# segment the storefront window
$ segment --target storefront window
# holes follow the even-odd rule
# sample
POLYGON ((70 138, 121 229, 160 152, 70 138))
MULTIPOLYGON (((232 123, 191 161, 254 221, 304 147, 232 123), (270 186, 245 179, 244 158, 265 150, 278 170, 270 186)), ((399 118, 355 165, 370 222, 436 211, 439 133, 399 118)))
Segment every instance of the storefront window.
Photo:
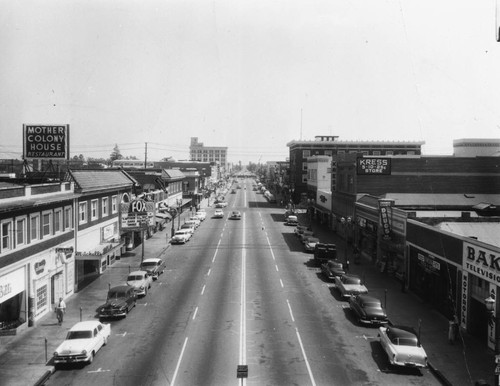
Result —
POLYGON ((38 288, 37 287, 36 296, 36 302, 37 316, 47 305, 48 294, 47 291, 47 285, 43 285, 42 287, 38 288))

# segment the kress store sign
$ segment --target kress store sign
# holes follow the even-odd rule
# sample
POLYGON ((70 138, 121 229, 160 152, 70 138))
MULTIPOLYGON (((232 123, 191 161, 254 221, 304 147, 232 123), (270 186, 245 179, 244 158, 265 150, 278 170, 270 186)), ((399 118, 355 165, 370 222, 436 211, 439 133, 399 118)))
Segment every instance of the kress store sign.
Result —
POLYGON ((496 285, 500 285, 500 252, 487 249, 470 243, 464 242, 463 247, 463 269, 468 272, 485 280, 496 285))

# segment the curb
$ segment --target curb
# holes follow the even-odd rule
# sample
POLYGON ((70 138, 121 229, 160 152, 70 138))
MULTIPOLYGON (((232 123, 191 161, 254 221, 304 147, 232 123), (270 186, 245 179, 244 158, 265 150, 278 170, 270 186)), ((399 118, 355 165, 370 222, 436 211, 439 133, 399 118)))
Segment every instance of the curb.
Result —
POLYGON ((54 372, 55 370, 56 369, 52 366, 49 370, 45 371, 45 372, 38 380, 34 385, 35 386, 43 386, 48 380, 54 372))
POLYGON ((443 385, 448 386, 453 386, 451 382, 446 378, 444 374, 429 362, 428 361, 428 366, 430 370, 433 374, 443 385))

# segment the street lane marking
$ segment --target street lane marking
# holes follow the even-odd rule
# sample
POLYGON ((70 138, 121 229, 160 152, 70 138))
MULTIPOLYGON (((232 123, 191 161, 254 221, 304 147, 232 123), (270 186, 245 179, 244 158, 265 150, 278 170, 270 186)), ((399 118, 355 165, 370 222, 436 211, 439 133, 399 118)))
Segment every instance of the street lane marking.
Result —
POLYGON ((195 320, 198 310, 198 307, 196 307, 194 314, 192 318, 192 320, 195 320))
POLYGON ((188 341, 188 337, 186 337, 177 363, 173 376, 171 384, 171 386, 174 386, 180 366, 181 361, 184 354, 185 349, 188 341))
POLYGON ((205 291, 206 285, 204 285, 201 292, 201 295, 203 295, 205 291))
POLYGON ((281 278, 280 279, 280 283, 282 288, 284 288, 284 284, 281 278))
MULTIPOLYGON (((246 365, 246 252, 245 248, 242 248, 242 267, 240 295, 240 336, 239 365, 246 365)), ((243 241, 243 245, 247 244, 246 243, 245 230, 245 213, 243 213, 243 223, 244 225, 242 229, 243 241)), ((241 385, 246 385, 246 379, 241 377, 241 385)))
POLYGON ((290 315, 293 322, 295 322, 295 321, 292 310, 290 304, 289 300, 287 299, 286 299, 288 306, 290 315))
POLYGON ((211 270, 211 268, 210 268, 207 273, 207 276, 210 276, 211 270))
POLYGON ((299 333, 298 328, 294 328, 296 329, 296 332, 299 342, 302 352, 306 365, 312 385, 315 386, 316 386, 315 380, 308 360, 307 357, 301 338, 299 333))
POLYGON ((277 264, 276 266, 275 264, 275 268, 278 273, 279 271, 277 264))
POLYGON ((105 372, 109 372, 112 370, 102 370, 100 367, 99 369, 92 371, 87 371, 87 373, 94 373, 105 372))

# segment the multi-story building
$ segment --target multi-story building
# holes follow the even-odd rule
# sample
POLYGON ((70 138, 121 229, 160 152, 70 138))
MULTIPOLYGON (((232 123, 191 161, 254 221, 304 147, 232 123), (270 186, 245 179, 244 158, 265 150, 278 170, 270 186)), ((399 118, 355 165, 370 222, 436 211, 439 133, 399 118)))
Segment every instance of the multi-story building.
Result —
POLYGON ((415 142, 405 141, 401 142, 387 141, 339 141, 337 136, 316 136, 314 141, 306 140, 292 141, 287 143, 290 153, 290 187, 293 199, 297 202, 307 199, 307 158, 316 155, 323 155, 335 157, 339 154, 345 154, 360 153, 364 155, 379 156, 408 155, 420 155, 422 145, 426 143, 422 141, 415 142))
POLYGON ((74 183, 75 191, 78 195, 74 203, 76 235, 75 242, 75 290, 80 289, 105 271, 121 254, 121 250, 125 243, 125 239, 130 237, 131 232, 123 231, 120 222, 122 207, 132 201, 134 186, 138 183, 123 170, 103 169, 101 170, 69 170, 66 179, 74 183))
POLYGON ((12 182, 0 182, 0 334, 16 334, 17 330, 34 325, 35 321, 50 311, 53 305, 60 297, 65 298, 74 292, 75 234, 74 210, 78 195, 74 191, 74 185, 68 182, 62 183, 58 182, 29 184, 24 181, 12 179, 12 182))
POLYGON ((224 173, 227 169, 227 147, 216 146, 212 147, 204 146, 204 144, 198 141, 198 137, 191 137, 190 150, 190 161, 196 161, 214 163, 218 164, 222 168, 223 168, 224 173))

